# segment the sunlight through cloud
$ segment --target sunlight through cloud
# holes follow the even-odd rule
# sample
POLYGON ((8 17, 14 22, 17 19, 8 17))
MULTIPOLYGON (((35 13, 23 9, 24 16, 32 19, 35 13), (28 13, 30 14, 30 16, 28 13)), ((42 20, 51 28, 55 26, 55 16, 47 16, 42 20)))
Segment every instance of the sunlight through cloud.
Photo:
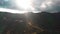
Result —
POLYGON ((32 0, 15 0, 15 2, 18 8, 22 8, 22 9, 26 10, 30 8, 31 8, 32 2, 32 0))

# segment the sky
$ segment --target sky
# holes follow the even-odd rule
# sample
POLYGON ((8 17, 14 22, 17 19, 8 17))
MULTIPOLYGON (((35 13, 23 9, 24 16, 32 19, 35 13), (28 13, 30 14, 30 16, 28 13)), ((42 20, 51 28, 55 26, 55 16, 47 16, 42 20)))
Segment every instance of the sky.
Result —
POLYGON ((8 8, 10 5, 9 1, 10 2, 9 0, 0 0, 0 7, 2 7, 6 8, 4 7, 8 8))
MULTIPOLYGON (((60 11, 60 0, 33 0, 31 2, 32 5, 30 7, 28 6, 29 8, 27 10, 29 10, 29 11, 38 11, 39 12, 39 11, 46 11, 46 12, 51 12, 51 13, 58 12, 60 11), (31 8, 30 8, 31 7, 31 8)), ((25 10, 23 9, 25 7, 23 6, 23 8, 21 8, 22 6, 21 7, 19 7, 20 5, 18 4, 19 6, 17 6, 17 4, 15 4, 15 0, 0 0, 0 6, 1 8, 8 8, 9 9, 25 10)), ((23 3, 20 3, 24 5, 23 3)), ((22 1, 20 0, 19 2, 22 1)), ((27 6, 27 4, 25 6, 27 6)), ((26 7, 25 8, 26 9, 26 7)))

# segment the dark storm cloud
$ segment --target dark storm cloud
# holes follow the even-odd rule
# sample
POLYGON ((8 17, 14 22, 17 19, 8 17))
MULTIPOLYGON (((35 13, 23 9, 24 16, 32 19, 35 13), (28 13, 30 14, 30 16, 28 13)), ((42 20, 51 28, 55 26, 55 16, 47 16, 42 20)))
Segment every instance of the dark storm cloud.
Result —
POLYGON ((43 1, 44 3, 44 0, 34 0, 33 3, 35 10, 41 11, 40 10, 40 6, 43 1))
POLYGON ((0 0, 0 8, 4 8, 13 9, 17 9, 15 5, 12 1, 13 0, 0 0))
POLYGON ((4 0, 0 0, 0 7, 9 7, 10 4, 9 1, 4 0))
POLYGON ((42 10, 44 11, 44 10, 48 12, 51 12, 52 13, 52 12, 57 12, 60 11, 60 0, 36 0, 34 1, 35 4, 34 5, 35 10, 37 10, 37 11, 42 11, 42 10), (40 7, 42 5, 42 3, 47 2, 44 4, 47 7, 44 9, 40 7), (48 3, 49 3, 49 1, 51 1, 52 3, 50 4, 50 7, 48 3), (42 10, 41 9, 42 9, 42 10))
POLYGON ((46 9, 51 12, 51 11, 54 12, 60 12, 60 0, 52 0, 52 5, 46 9))

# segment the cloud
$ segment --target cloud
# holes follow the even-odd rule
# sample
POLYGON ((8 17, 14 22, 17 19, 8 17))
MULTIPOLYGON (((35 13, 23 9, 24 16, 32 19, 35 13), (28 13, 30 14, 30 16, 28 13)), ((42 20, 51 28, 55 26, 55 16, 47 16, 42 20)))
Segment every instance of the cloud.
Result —
MULTIPOLYGON (((45 11, 50 12, 54 11, 52 12, 60 11, 60 0, 33 0, 33 1, 32 5, 33 3, 32 7, 34 8, 31 8, 35 11, 45 11)), ((13 1, 15 0, 7 0, 3 1, 5 0, 0 0, 0 7, 13 9, 23 10, 21 7, 20 9, 18 8, 17 7, 13 1)))
POLYGON ((55 12, 59 12, 60 10, 60 0, 35 0, 34 2, 34 6, 35 10, 39 11, 43 11, 52 12, 50 13, 55 12))

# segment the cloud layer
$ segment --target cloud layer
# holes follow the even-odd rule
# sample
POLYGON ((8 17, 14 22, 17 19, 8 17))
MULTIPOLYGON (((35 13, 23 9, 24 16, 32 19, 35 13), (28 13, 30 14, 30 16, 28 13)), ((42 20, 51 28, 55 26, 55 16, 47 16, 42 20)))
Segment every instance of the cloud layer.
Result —
MULTIPOLYGON (((50 13, 55 12, 59 12, 60 10, 60 0, 33 0, 32 4, 34 4, 32 6, 35 12, 36 11, 40 11, 41 13, 41 11, 52 12, 50 13)), ((0 7, 1 7, 7 8, 14 9, 23 10, 18 8, 17 7, 14 3, 13 1, 15 0, 0 0, 0 7)))

